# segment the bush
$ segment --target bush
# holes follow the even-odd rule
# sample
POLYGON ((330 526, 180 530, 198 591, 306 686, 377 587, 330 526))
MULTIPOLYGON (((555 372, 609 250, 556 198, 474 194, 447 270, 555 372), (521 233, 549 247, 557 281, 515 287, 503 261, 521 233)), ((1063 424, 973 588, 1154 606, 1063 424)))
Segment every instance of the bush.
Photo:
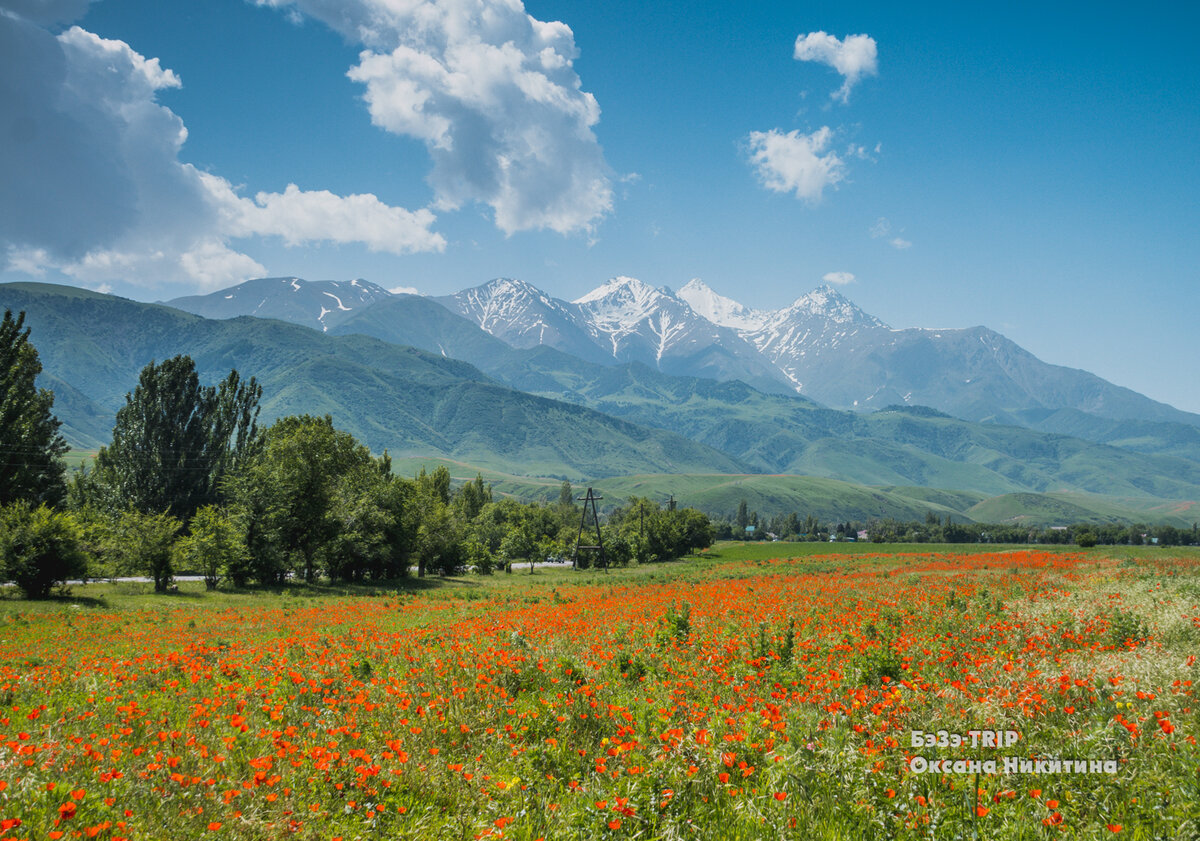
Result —
POLYGON ((1097 537, 1092 531, 1082 531, 1077 534, 1075 539, 1076 545, 1082 548, 1089 548, 1094 547, 1097 543, 1097 537))
POLYGON ((207 590, 215 590, 221 578, 232 570, 240 575, 239 571, 245 563, 247 552, 242 535, 222 510, 214 506, 206 506, 198 510, 191 523, 190 534, 177 542, 174 548, 177 564, 188 571, 199 571, 204 577, 207 590))
POLYGON ((487 547, 475 538, 469 538, 464 545, 464 562, 478 575, 491 575, 495 568, 496 562, 494 557, 487 547))
POLYGON ((175 538, 182 524, 169 514, 147 514, 130 509, 122 514, 113 526, 111 552, 117 559, 122 571, 131 574, 148 576, 153 579, 155 592, 166 592, 174 577, 172 561, 175 538))
POLYGON ((4 578, 11 580, 28 598, 46 598, 55 584, 64 584, 70 578, 85 576, 87 571, 86 557, 80 547, 80 534, 78 526, 69 514, 56 512, 43 505, 35 509, 22 502, 0 509, 0 570, 4 578))

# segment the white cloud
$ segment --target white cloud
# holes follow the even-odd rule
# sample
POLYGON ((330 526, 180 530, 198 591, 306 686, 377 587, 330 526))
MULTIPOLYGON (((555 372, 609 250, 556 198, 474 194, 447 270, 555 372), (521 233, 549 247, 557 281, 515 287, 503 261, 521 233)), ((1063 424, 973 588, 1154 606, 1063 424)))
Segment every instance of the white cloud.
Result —
POLYGON ((35 276, 51 268, 91 285, 117 279, 149 286, 180 285, 210 287, 268 273, 260 263, 230 247, 231 239, 256 235, 278 235, 290 244, 318 241, 353 242, 397 253, 443 249, 443 238, 429 230, 434 214, 388 207, 373 196, 339 197, 324 191, 305 193, 291 185, 284 194, 260 193, 254 201, 237 196, 225 180, 199 171, 178 158, 188 133, 180 117, 156 101, 159 90, 181 87, 181 79, 154 58, 146 59, 122 41, 105 39, 75 26, 55 36, 37 23, 61 18, 86 7, 86 3, 46 2, 32 4, 41 16, 22 17, 24 2, 0 0, 0 136, 5 137, 0 167, 0 264, 35 276))
POLYGON ((855 275, 851 273, 842 271, 830 272, 823 275, 823 280, 830 284, 839 285, 846 285, 855 281, 855 275))
POLYGON ((301 10, 366 48, 347 75, 366 87, 365 98, 373 123, 389 131, 423 140, 434 164, 429 179, 439 209, 452 210, 474 201, 491 206, 496 226, 507 234, 522 230, 589 231, 612 209, 612 177, 592 129, 601 112, 593 95, 584 91, 572 64, 578 53, 571 29, 561 22, 542 22, 527 14, 519 0, 257 0, 258 5, 301 10))
POLYGON ((391 293, 397 295, 403 294, 414 295, 421 295, 422 293, 417 289, 413 287, 397 286, 387 290, 391 293))
POLYGON ((62 22, 69 22, 76 19, 85 13, 90 0, 0 0, 0 14, 7 12, 16 17, 21 18, 36 24, 46 25, 62 22))
POLYGON ((199 242, 190 250, 181 255, 179 260, 181 268, 202 287, 208 289, 218 289, 242 279, 265 276, 269 271, 247 255, 235 251, 229 248, 219 239, 213 238, 199 242))
POLYGON ((750 160, 764 186, 776 192, 794 192, 797 197, 809 201, 819 200, 825 188, 834 186, 844 178, 844 164, 834 151, 826 151, 833 133, 829 127, 823 127, 810 134, 803 134, 798 131, 786 133, 774 129, 767 132, 752 132, 749 136, 750 160))
POLYGON ((836 70, 844 79, 842 87, 831 95, 834 100, 846 103, 851 90, 863 76, 878 75, 877 45, 874 39, 866 35, 850 35, 841 40, 822 31, 816 31, 798 36, 794 47, 794 59, 801 61, 812 61, 827 65, 836 70))
POLYGON ((893 236, 893 228, 890 220, 884 217, 880 217, 873 223, 869 229, 870 236, 875 239, 887 239, 889 245, 898 250, 904 250, 912 247, 912 242, 899 236, 893 236))
POLYGON ((289 184, 284 193, 258 192, 253 201, 238 196, 224 179, 202 174, 202 178, 220 204, 226 220, 226 231, 235 236, 280 236, 289 247, 324 241, 339 243, 363 243, 372 251, 382 251, 401 255, 419 252, 444 250, 445 238, 429 229, 436 217, 428 210, 411 211, 386 205, 372 194, 357 194, 341 197, 327 191, 302 191, 294 184, 289 184))

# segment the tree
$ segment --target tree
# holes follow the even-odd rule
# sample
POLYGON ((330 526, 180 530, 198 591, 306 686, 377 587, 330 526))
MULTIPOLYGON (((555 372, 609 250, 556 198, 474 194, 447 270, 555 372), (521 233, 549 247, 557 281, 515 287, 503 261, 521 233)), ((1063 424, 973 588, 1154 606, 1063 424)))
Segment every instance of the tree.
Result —
MULTIPOLYGON (((715 537, 715 530, 708 516, 697 510, 690 508, 685 508, 680 511, 674 512, 679 518, 681 522, 682 540, 682 550, 690 552, 711 547, 715 537)), ((795 518, 794 514, 790 517, 795 518)))
POLYGON ((219 386, 202 387, 192 359, 178 355, 159 364, 152 362, 142 370, 136 389, 126 396, 126 405, 118 411, 111 444, 99 451, 93 476, 110 510, 130 506, 144 513, 164 512, 186 521, 200 506, 217 501, 223 478, 259 448, 257 421, 261 389, 253 378, 244 384, 235 369, 219 386))
POLYGON ((452 575, 459 571, 464 564, 463 553, 464 549, 462 535, 457 522, 446 505, 435 499, 434 504, 418 505, 421 514, 415 540, 418 563, 418 574, 423 577, 430 569, 442 575, 452 575))
POLYGON ((564 508, 575 509, 575 501, 573 488, 571 484, 568 480, 563 480, 560 489, 558 504, 564 508))
POLYGON ((339 541, 350 520, 367 516, 364 511, 351 511, 353 504, 343 483, 386 482, 378 462, 350 434, 335 429, 329 415, 319 418, 306 415, 281 418, 267 430, 260 450, 228 487, 245 528, 251 553, 263 552, 273 559, 275 572, 289 568, 299 571, 308 582, 313 582, 322 566, 329 571, 331 558, 336 576, 347 575, 334 553, 348 544, 339 541))
POLYGON ((404 516, 405 501, 408 495, 407 483, 399 478, 363 467, 344 475, 335 487, 332 512, 337 528, 327 556, 326 567, 331 579, 352 580, 396 578, 407 573, 407 553, 413 538, 405 531, 404 516))
POLYGON ((165 513, 146 513, 130 508, 121 514, 112 527, 111 551, 126 572, 147 575, 153 580, 155 592, 166 592, 174 577, 173 560, 173 544, 182 525, 179 520, 165 513))
POLYGON ((245 562, 246 549, 242 536, 236 526, 222 510, 214 506, 205 506, 197 511, 190 525, 190 534, 180 539, 175 546, 176 561, 178 566, 201 571, 208 590, 215 590, 220 580, 230 568, 236 569, 245 562))
POLYGON ((70 515, 54 511, 43 504, 35 508, 22 501, 0 508, 0 578, 10 580, 30 598, 46 598, 55 584, 64 584, 68 579, 87 575, 86 558, 80 546, 79 528, 70 515))
POLYGON ((35 382, 42 369, 36 350, 29 341, 30 330, 24 327, 24 311, 15 318, 7 308, 0 323, 0 506, 18 500, 55 505, 62 500, 66 491, 64 481, 65 466, 62 457, 69 448, 59 431, 60 423, 51 412, 54 399, 53 391, 36 388, 35 382))
POLYGON ((466 521, 474 520, 486 504, 492 501, 492 490, 490 485, 485 486, 481 474, 478 473, 473 481, 465 483, 454 497, 454 507, 459 516, 466 521))
POLYGON ((746 527, 750 522, 748 511, 748 506, 746 500, 742 498, 739 502, 737 509, 735 522, 737 527, 737 531, 744 535, 746 527))

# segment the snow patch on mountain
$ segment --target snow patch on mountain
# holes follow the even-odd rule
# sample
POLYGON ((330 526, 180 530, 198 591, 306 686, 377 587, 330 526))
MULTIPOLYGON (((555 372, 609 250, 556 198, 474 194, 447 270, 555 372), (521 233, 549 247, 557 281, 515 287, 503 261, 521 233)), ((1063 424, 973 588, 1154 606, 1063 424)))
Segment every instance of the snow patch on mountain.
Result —
POLYGON ((676 297, 684 301, 698 314, 714 324, 732 328, 739 331, 754 331, 762 328, 770 312, 751 309, 734 300, 718 294, 698 277, 690 281, 676 293, 676 297))

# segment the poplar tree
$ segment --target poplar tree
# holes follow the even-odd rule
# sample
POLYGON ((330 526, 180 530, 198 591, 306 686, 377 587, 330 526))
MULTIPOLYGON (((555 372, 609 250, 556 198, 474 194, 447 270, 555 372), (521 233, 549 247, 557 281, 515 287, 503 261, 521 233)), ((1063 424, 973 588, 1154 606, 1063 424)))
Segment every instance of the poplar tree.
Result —
POLYGON ((166 513, 186 522, 199 507, 218 501, 222 479, 261 445, 257 429, 258 403, 262 391, 253 378, 243 383, 235 369, 219 386, 201 386, 192 358, 180 355, 158 364, 152 362, 142 370, 136 389, 126 396, 126 405, 118 411, 111 444, 98 452, 94 477, 110 510, 131 507, 144 513, 166 513))
POLYGON ((14 316, 7 308, 0 323, 0 506, 19 500, 38 503, 58 504, 65 495, 63 456, 70 448, 59 431, 60 423, 52 413, 54 397, 52 390, 37 388, 35 382, 42 369, 36 350, 29 340, 30 329, 24 327, 25 313, 14 316))

